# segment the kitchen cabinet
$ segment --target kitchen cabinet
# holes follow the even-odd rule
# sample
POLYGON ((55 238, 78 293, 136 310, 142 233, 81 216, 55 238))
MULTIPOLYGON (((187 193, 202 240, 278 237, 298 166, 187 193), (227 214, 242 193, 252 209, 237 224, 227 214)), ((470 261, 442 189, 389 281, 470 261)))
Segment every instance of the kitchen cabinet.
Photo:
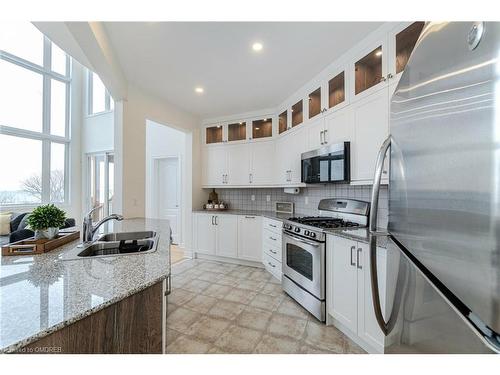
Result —
POLYGON ((277 167, 276 172, 276 183, 283 185, 295 185, 301 183, 301 154, 307 149, 307 135, 303 128, 301 129, 297 129, 279 138, 276 142, 276 163, 277 167))
POLYGON ((270 118, 264 118, 266 119, 252 121, 252 138, 250 139, 256 139, 272 137, 272 127, 273 129, 272 123, 272 119, 270 118))
POLYGON ((267 218, 262 218, 262 262, 266 270, 279 280, 281 280, 282 274, 282 229, 283 223, 280 221, 267 218))
POLYGON ((293 105, 291 109, 292 115, 292 127, 299 125, 303 122, 303 102, 301 99, 300 101, 293 105))
POLYGON ((229 145, 225 145, 226 151, 226 185, 231 185, 236 186, 245 185, 250 182, 251 147, 251 143, 243 143, 245 144, 229 145))
POLYGON ((246 122, 237 122, 239 123, 234 123, 228 124, 228 142, 239 141, 246 140, 246 122))
POLYGON ((310 122, 307 127, 308 137, 308 150, 312 150, 320 148, 330 144, 340 143, 348 141, 353 143, 354 133, 354 128, 352 111, 348 106, 339 110, 326 115, 310 122))
POLYGON ((242 215, 238 217, 238 245, 237 249, 238 251, 237 258, 251 261, 262 262, 262 216, 242 215))
MULTIPOLYGON (((366 350, 383 353, 385 344, 385 336, 378 326, 375 316, 372 302, 369 245, 364 243, 335 236, 327 236, 328 253, 333 255, 327 259, 327 312, 334 319, 334 323, 341 331, 349 330, 345 334, 356 335, 365 345, 366 350)), ((377 247, 377 274, 382 311, 385 311, 386 291, 386 268, 387 256, 386 249, 377 247)))
POLYGON ((203 164, 203 179, 204 185, 212 185, 210 186, 224 185, 226 180, 227 165, 226 164, 226 149, 225 145, 220 145, 216 146, 204 147, 203 164))
POLYGON ((328 81, 328 109, 330 109, 340 105, 345 102, 346 97, 345 82, 345 75, 344 70, 328 81))
MULTIPOLYGON (((354 138, 351 144, 351 181, 359 184, 372 183, 374 174, 376 161, 380 147, 389 134, 389 99, 388 88, 386 87, 363 99, 352 104, 352 111, 354 130, 354 138)), ((386 163, 383 172, 383 182, 387 184, 388 172, 388 163, 386 163)))
POLYGON ((255 186, 264 185, 271 185, 274 183, 275 175, 275 166, 274 162, 275 158, 275 142, 271 140, 263 142, 256 142, 251 144, 251 164, 249 180, 251 185, 255 186))
POLYGON ((236 215, 209 214, 207 213, 198 213, 194 215, 195 226, 195 246, 196 252, 209 255, 214 255, 228 257, 237 257, 238 242, 237 238, 238 234, 238 223, 236 215))
POLYGON ((213 125, 205 128, 205 143, 208 144, 222 143, 224 139, 223 134, 223 130, 224 130, 222 125, 213 125))
POLYGON ((389 59, 388 64, 388 73, 387 78, 393 81, 398 81, 407 63, 426 22, 418 22, 409 23, 405 22, 400 24, 389 33, 388 40, 389 41, 388 46, 389 50, 388 53, 389 59))
POLYGON ((278 115, 278 134, 280 134, 288 130, 288 111, 286 110, 284 111, 278 115))
POLYGON ((307 118, 311 119, 321 113, 322 113, 322 100, 321 87, 319 87, 311 93, 309 94, 308 99, 309 103, 308 107, 309 117, 307 118))

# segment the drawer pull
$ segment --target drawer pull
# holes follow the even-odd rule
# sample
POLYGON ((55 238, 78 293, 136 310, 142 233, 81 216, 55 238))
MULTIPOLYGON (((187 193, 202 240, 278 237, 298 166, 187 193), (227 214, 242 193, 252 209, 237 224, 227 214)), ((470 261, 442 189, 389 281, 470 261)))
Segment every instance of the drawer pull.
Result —
POLYGON ((277 225, 273 224, 267 224, 270 226, 274 228, 277 228, 277 225))
POLYGON ((245 218, 250 219, 255 219, 255 216, 245 216, 245 218))
POLYGON ((273 237, 270 237, 268 238, 274 241, 278 240, 277 239, 273 237))
POLYGON ((268 266, 269 265, 274 268, 277 267, 275 265, 270 262, 268 262, 268 266))
POLYGON ((276 255, 277 253, 277 252, 271 249, 269 249, 270 252, 276 255))

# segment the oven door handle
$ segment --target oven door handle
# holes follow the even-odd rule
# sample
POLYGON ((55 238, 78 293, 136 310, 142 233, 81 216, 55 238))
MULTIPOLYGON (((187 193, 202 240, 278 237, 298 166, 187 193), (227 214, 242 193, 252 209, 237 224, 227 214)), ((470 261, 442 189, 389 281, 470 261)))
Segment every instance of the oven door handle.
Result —
POLYGON ((287 237, 288 236, 294 240, 314 247, 319 247, 320 245, 320 243, 313 243, 305 240, 301 238, 286 232, 284 233, 287 237))

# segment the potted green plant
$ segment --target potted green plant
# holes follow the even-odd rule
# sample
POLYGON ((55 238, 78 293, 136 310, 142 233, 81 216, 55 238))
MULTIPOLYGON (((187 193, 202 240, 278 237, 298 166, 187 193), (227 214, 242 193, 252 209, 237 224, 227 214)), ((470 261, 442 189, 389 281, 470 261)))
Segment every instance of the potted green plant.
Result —
POLYGON ((28 218, 27 221, 28 226, 35 232, 35 239, 45 238, 52 239, 58 235, 59 228, 64 225, 66 218, 66 213, 62 210, 52 204, 47 204, 35 208, 28 218))

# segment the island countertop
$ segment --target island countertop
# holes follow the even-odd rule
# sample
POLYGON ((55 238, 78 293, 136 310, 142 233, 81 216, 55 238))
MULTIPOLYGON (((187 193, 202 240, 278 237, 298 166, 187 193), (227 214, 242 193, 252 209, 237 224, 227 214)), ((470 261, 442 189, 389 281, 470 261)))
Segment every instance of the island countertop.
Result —
POLYGON ((148 253, 101 257, 72 260, 62 260, 60 255, 76 246, 79 241, 75 241, 45 254, 16 256, 2 256, 0 268, 0 353, 12 352, 49 334, 161 281, 170 275, 170 228, 168 220, 146 219, 127 219, 120 222, 110 221, 101 228, 101 233, 153 230, 159 233, 159 243, 156 251, 148 253))

